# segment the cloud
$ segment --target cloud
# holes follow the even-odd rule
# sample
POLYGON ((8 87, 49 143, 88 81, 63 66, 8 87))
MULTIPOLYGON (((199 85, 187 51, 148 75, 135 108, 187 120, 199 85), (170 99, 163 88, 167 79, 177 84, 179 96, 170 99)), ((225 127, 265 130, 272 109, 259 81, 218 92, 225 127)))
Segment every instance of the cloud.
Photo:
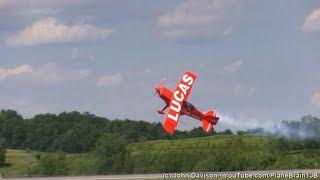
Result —
POLYGON ((19 31, 7 38, 6 43, 9 46, 30 46, 42 44, 61 43, 77 42, 92 41, 96 41, 103 40, 110 36, 110 35, 114 33, 114 29, 108 29, 102 28, 87 24, 80 24, 68 25, 59 23, 55 18, 49 18, 42 19, 34 22, 29 26, 24 28, 24 29, 19 31))
POLYGON ((96 58, 92 55, 85 54, 81 52, 80 52, 78 48, 73 48, 71 52, 71 59, 79 61, 94 61, 95 59, 96 58))
POLYGON ((1 109, 13 109, 17 111, 25 117, 29 117, 30 118, 36 114, 43 113, 49 113, 50 111, 43 105, 38 104, 30 101, 24 98, 18 97, 11 98, 5 97, 1 97, 0 108, 1 109))
POLYGON ((310 102, 312 105, 320 107, 320 92, 318 91, 319 92, 314 92, 310 98, 310 102))
POLYGON ((98 78, 97 82, 97 86, 103 87, 104 86, 109 86, 121 84, 124 80, 123 81, 123 76, 121 74, 117 73, 118 74, 108 75, 104 75, 98 78))
POLYGON ((12 68, 0 68, 0 80, 10 77, 16 76, 21 74, 28 73, 32 72, 33 70, 31 66, 29 65, 22 65, 12 68))
POLYGON ((48 63, 41 66, 34 68, 33 69, 31 73, 29 73, 22 77, 19 77, 18 80, 21 80, 38 84, 59 84, 61 83, 73 81, 80 80, 90 75, 90 71, 86 69, 66 69, 60 68, 54 63, 48 63))
POLYGON ((158 17, 158 23, 159 25, 164 27, 181 26, 188 26, 205 25, 209 24, 214 21, 216 17, 210 12, 209 11, 214 8, 214 1, 208 2, 210 1, 205 1, 199 0, 201 1, 185 1, 180 4, 172 11, 170 11, 158 17))
POLYGON ((163 30, 162 33, 163 36, 168 38, 171 39, 180 40, 185 38, 188 39, 199 39, 209 37, 214 37, 228 34, 223 32, 222 31, 222 35, 220 31, 215 31, 210 29, 206 29, 206 28, 204 29, 175 29, 163 30))
MULTIPOLYGON (((91 0, 76 0, 78 1, 70 0, 53 0, 55 1, 49 0, 31 0, 33 5, 44 6, 48 6, 50 7, 55 6, 59 6, 74 5, 72 6, 79 4, 86 4, 84 5, 89 4, 95 2, 91 0)), ((14 1, 19 4, 20 0, 12 0, 14 1)))
POLYGON ((81 79, 90 75, 90 71, 86 69, 63 69, 56 66, 56 64, 52 63, 47 63, 47 64, 37 67, 33 67, 29 65, 23 65, 17 66, 13 68, 0 68, 0 80, 2 80, 11 77, 16 79, 17 80, 22 80, 30 82, 38 83, 43 84, 56 84, 72 80, 72 81, 81 79))
POLYGON ((45 8, 39 9, 27 8, 29 9, 24 9, 20 11, 15 12, 19 15, 24 16, 41 16, 56 15, 60 13, 61 11, 61 9, 45 8))
POLYGON ((232 63, 227 64, 222 67, 220 71, 218 71, 218 74, 222 75, 229 74, 237 72, 240 68, 242 66, 243 62, 242 60, 235 60, 237 61, 233 61, 232 63))
POLYGON ((230 0, 226 1, 220 0, 197 0, 199 1, 188 0, 181 3, 173 9, 157 17, 157 23, 161 30, 162 35, 169 38, 177 39, 184 38, 206 37, 229 36, 233 31, 232 22, 231 20, 235 11, 237 10, 240 1, 236 1, 230 0))
POLYGON ((320 31, 320 8, 316 9, 309 13, 306 18, 302 27, 302 31, 307 32, 316 32, 320 31))
POLYGON ((26 1, 16 0, 0 0, 0 5, 3 1, 6 4, 10 4, 16 6, 26 6, 26 8, 35 7, 54 7, 58 6, 62 7, 69 6, 73 6, 81 4, 85 4, 83 5, 89 4, 93 2, 92 0, 76 0, 78 1, 70 0, 53 0, 55 1, 49 0, 30 0, 26 1))
POLYGON ((151 73, 153 71, 149 68, 148 68, 143 71, 146 73, 151 73))
POLYGON ((10 2, 8 0, 0 0, 0 8, 5 6, 10 2))
POLYGON ((245 85, 239 84, 237 84, 233 86, 232 89, 232 93, 237 96, 240 95, 244 94, 245 95, 251 96, 252 95, 256 92, 256 88, 247 86, 245 85))

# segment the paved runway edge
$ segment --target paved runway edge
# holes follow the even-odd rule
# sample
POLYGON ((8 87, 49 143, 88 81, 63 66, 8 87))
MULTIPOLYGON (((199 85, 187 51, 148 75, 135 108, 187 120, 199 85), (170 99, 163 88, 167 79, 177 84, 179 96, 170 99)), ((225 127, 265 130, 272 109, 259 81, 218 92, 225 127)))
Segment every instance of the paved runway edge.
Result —
MULTIPOLYGON (((50 177, 30 177, 10 178, 4 178, 2 179, 11 180, 140 180, 163 179, 164 175, 163 173, 159 174, 142 174, 120 175, 108 175, 86 176, 72 176, 50 177)), ((204 174, 206 173, 222 175, 225 174, 229 174, 233 175, 241 173, 252 174, 261 174, 276 173, 280 174, 291 173, 308 173, 313 174, 311 173, 316 173, 320 175, 320 169, 302 169, 300 170, 279 170, 257 171, 245 171, 223 172, 197 172, 181 173, 184 174, 189 174, 193 173, 200 174, 204 174)), ((178 173, 168 173, 171 174, 181 174, 180 172, 178 173)))

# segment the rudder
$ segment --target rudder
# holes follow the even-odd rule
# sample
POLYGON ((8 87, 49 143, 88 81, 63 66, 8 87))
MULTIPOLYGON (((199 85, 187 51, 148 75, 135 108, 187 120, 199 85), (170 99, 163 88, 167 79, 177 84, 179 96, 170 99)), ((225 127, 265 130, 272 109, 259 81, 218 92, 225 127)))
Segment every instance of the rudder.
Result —
POLYGON ((211 133, 213 131, 214 127, 213 125, 215 125, 217 123, 218 119, 213 111, 210 111, 206 113, 204 118, 201 119, 203 127, 203 130, 206 132, 211 133))

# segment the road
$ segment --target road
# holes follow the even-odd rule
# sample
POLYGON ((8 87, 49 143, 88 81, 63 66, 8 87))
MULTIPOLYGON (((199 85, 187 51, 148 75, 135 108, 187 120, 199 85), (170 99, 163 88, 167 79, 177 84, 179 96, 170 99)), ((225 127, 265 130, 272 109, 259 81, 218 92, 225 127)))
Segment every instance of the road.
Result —
MULTIPOLYGON (((53 177, 35 177, 13 178, 3 178, 9 180, 144 180, 159 179, 163 179, 164 177, 173 179, 177 177, 182 177, 181 174, 185 175, 187 174, 191 176, 196 176, 199 178, 202 178, 198 176, 207 175, 208 179, 212 178, 213 179, 227 179, 224 177, 229 176, 227 177, 237 179, 236 176, 238 175, 247 176, 251 175, 256 176, 255 178, 261 179, 265 179, 265 177, 271 177, 273 174, 273 178, 280 179, 289 179, 284 176, 294 175, 296 179, 306 178, 315 179, 320 179, 320 169, 306 169, 304 170, 283 170, 261 171, 249 171, 227 172, 209 172, 203 173, 199 172, 195 173, 182 173, 160 174, 145 174, 123 175, 112 175, 90 176, 75 176, 53 177), (283 176, 285 178, 279 178, 279 176, 283 176), (278 178, 274 177, 278 175, 278 178)), ((251 177, 246 177, 249 178, 251 177)))

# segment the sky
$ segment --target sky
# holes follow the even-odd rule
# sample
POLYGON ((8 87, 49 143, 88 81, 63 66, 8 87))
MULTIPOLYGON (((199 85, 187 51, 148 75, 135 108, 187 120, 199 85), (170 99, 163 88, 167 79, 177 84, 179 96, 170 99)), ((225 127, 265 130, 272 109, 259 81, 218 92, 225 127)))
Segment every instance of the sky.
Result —
MULTIPOLYGON (((129 1, 107 0, 0 0, 0 109, 15 109, 25 117, 29 118, 38 113, 59 113, 65 111, 89 112, 112 119, 125 119, 144 120, 150 122, 161 122, 164 117, 155 111, 165 105, 154 93, 154 87, 162 83, 173 89, 184 72, 188 70, 195 72, 199 76, 188 100, 203 111, 214 109, 221 118, 216 129, 220 130, 228 128, 233 130, 254 128, 258 126, 269 127, 283 120, 297 120, 308 113, 319 117, 320 98, 320 0, 302 1, 298 0, 268 1, 240 0, 201 0, 193 1, 171 0, 153 1, 145 0, 129 1)), ((179 129, 186 129, 202 125, 190 118, 182 117, 179 129)))

